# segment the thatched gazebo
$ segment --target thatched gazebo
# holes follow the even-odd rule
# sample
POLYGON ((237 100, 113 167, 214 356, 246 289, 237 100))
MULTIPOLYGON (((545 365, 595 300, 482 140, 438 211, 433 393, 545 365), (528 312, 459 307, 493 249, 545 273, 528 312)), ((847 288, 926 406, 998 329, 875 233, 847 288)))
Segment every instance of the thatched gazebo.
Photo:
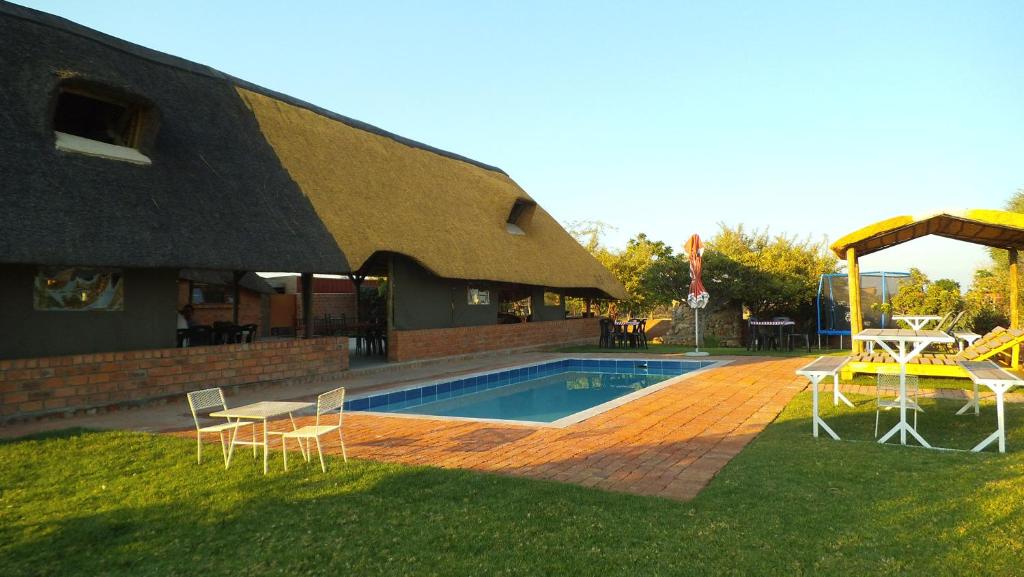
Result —
MULTIPOLYGON (((1010 328, 1019 328, 1018 250, 1024 249, 1024 214, 995 210, 969 209, 960 211, 943 211, 920 216, 898 216, 872 224, 844 236, 832 244, 831 248, 838 257, 846 259, 849 278, 851 329, 853 335, 863 330, 858 261, 860 257, 927 235, 935 235, 1008 251, 1009 271, 1010 328)), ((853 341, 854 352, 860 352, 863 346, 861 342, 853 341)))

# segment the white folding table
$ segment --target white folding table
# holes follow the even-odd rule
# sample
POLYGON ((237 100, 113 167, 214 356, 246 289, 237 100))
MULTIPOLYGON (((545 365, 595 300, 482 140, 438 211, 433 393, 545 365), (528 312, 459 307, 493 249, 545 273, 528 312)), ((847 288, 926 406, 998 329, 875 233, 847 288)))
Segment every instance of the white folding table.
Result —
POLYGON ((937 321, 941 321, 944 317, 935 315, 896 315, 891 318, 897 321, 904 321, 910 326, 912 330, 919 331, 923 329, 929 322, 937 321))
MULTIPOLYGON (((255 438, 251 441, 241 441, 236 439, 238 433, 232 435, 231 446, 229 450, 228 463, 230 464, 231 453, 235 445, 262 445, 264 458, 263 469, 265 475, 268 471, 269 440, 268 433, 268 420, 272 418, 287 414, 294 430, 298 430, 293 417, 294 412, 313 406, 311 402, 295 402, 263 401, 238 407, 210 413, 210 417, 225 417, 230 419, 257 420, 263 420, 263 443, 258 442, 255 438)), ((302 453, 305 457, 304 447, 302 453)))
POLYGON ((819 383, 825 378, 829 376, 833 377, 833 402, 836 406, 841 398, 848 406, 853 407, 853 405, 839 390, 839 374, 842 367, 849 361, 851 357, 831 357, 821 356, 812 363, 797 370, 797 374, 807 377, 811 381, 812 399, 812 429, 814 437, 818 437, 819 426, 825 430, 833 439, 839 440, 839 436, 819 417, 819 383))
POLYGON ((975 397, 957 414, 960 414, 973 405, 977 415, 978 401, 976 388, 979 384, 985 386, 992 390, 996 398, 997 424, 997 430, 971 450, 975 452, 979 452, 998 439, 998 447, 1000 454, 1005 452, 1004 394, 1014 386, 1024 386, 1024 381, 991 361, 958 361, 959 365, 967 371, 975 386, 975 397))
POLYGON ((983 336, 970 331, 957 331, 952 334, 957 339, 958 343, 959 352, 963 352, 964 346, 964 341, 969 346, 973 345, 974 342, 983 336))
POLYGON ((854 340, 874 342, 894 359, 900 365, 900 421, 879 439, 878 443, 884 443, 896 433, 900 432, 900 442, 905 446, 908 431, 923 447, 931 448, 930 444, 907 422, 906 416, 907 404, 906 381, 906 364, 922 352, 927 346, 937 343, 951 343, 955 339, 944 332, 935 330, 877 329, 866 329, 852 336, 854 340), (895 350, 891 347, 890 343, 897 345, 895 350))

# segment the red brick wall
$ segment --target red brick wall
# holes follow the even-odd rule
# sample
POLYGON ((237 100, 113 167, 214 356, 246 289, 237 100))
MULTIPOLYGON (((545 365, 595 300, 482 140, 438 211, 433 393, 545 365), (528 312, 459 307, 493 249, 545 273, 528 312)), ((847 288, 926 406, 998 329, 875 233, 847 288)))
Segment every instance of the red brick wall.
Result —
POLYGON ((427 358, 459 355, 507 349, 512 349, 590 341, 597 345, 600 333, 599 318, 587 318, 556 321, 434 329, 389 332, 388 355, 390 361, 404 361, 427 358))
MULTIPOLYGON (((335 317, 344 314, 349 321, 354 321, 355 313, 355 297, 354 293, 314 293, 313 298, 313 318, 322 317, 326 314, 330 314, 335 317)), ((302 298, 301 297, 296 300, 296 317, 300 323, 303 316, 302 298)))
MULTIPOLYGON (((239 325, 254 324, 259 325, 260 332, 263 333, 262 297, 260 293, 243 288, 239 292, 240 296, 239 305, 239 325)), ((233 321, 233 304, 194 304, 193 320, 196 324, 210 325, 218 321, 229 322, 233 321)), ((189 301, 189 281, 178 280, 178 308, 179 312, 189 301)))
POLYGON ((246 344, 151 350, 27 359, 0 360, 0 422, 51 413, 66 413, 79 410, 181 395, 189 391, 216 386, 229 387, 275 382, 307 382, 338 377, 348 366, 348 342, 347 338, 328 337, 312 339, 267 340, 246 344))

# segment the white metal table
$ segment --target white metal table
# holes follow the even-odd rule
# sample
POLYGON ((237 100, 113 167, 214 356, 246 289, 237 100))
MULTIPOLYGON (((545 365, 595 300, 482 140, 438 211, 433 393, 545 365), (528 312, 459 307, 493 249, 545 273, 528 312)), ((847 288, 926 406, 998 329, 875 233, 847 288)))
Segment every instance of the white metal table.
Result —
MULTIPOLYGON (((1024 381, 1000 367, 995 362, 987 361, 959 361, 958 364, 967 371, 975 386, 983 385, 992 390, 996 398, 997 422, 997 430, 980 443, 970 450, 974 452, 980 452, 997 439, 1000 454, 1005 452, 1004 394, 1014 386, 1024 386, 1024 381)), ((960 414, 972 406, 978 411, 978 396, 976 390, 974 397, 958 414, 960 414)))
POLYGON ((236 444, 241 445, 263 445, 263 471, 266 475, 268 471, 269 439, 268 432, 268 421, 272 418, 287 414, 290 420, 294 430, 298 430, 293 417, 294 412, 313 406, 313 403, 307 402, 262 401, 247 405, 210 413, 210 417, 225 417, 230 419, 257 420, 263 420, 263 440, 261 444, 255 438, 251 441, 243 441, 237 440, 237 433, 232 435, 231 446, 229 450, 228 462, 230 465, 231 452, 236 444))
POLYGON ((923 447, 932 448, 919 433, 908 424, 906 417, 907 404, 906 381, 906 364, 922 352, 927 346, 937 343, 952 343, 954 338, 941 331, 933 330, 879 329, 866 329, 852 336, 854 340, 874 342, 894 359, 900 365, 900 421, 879 439, 878 443, 884 443, 896 433, 900 432, 900 442, 905 446, 908 431, 923 447), (889 343, 897 345, 895 351, 889 343))
POLYGON ((967 342, 967 345, 970 346, 983 335, 968 331, 958 331, 953 333, 953 337, 957 339, 958 343, 959 352, 963 352, 964 346, 964 342, 967 342))
POLYGON ((896 315, 891 318, 896 321, 904 321, 910 326, 912 330, 919 331, 923 329, 928 323, 935 321, 941 321, 943 317, 935 315, 896 315))
POLYGON ((799 369, 795 372, 810 379, 812 394, 812 431, 814 437, 818 437, 819 426, 825 430, 833 439, 839 440, 839 436, 831 429, 819 415, 819 383, 825 378, 829 376, 833 377, 833 396, 834 404, 838 405, 839 398, 853 408, 852 404, 839 390, 839 373, 843 366, 849 361, 851 357, 829 357, 821 356, 810 364, 799 369))

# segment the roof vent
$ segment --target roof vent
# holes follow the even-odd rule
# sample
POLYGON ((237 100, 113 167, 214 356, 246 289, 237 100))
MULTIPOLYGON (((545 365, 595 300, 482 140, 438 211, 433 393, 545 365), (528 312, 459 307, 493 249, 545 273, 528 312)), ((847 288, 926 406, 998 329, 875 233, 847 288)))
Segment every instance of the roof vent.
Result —
POLYGON ((509 233, 516 235, 525 235, 533 216, 534 211, 536 207, 536 203, 530 200, 524 199, 517 199, 514 203, 510 211, 506 224, 506 228, 509 233))
POLYGON ((151 107, 132 97, 120 94, 116 91, 94 86, 66 85, 59 89, 53 116, 53 126, 58 150, 147 165, 152 161, 140 151, 145 136, 152 136, 156 129, 151 124, 151 107))

